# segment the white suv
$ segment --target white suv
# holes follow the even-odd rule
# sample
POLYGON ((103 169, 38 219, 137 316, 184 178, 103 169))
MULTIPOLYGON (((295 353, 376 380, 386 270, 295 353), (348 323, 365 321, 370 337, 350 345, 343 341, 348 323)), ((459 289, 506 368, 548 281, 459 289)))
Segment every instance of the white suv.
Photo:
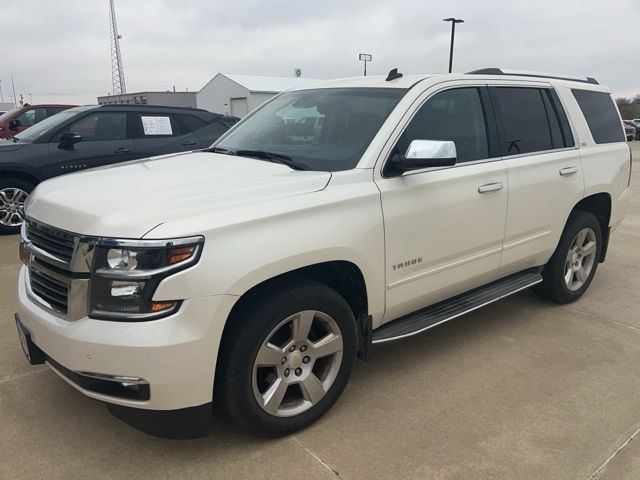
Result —
POLYGON ((552 302, 569 303, 584 294, 605 255, 611 230, 621 222, 629 194, 631 159, 620 117, 608 90, 595 81, 515 74, 489 69, 466 74, 372 77, 328 81, 284 92, 250 114, 207 150, 164 156, 69 175, 41 183, 28 200, 21 242, 18 331, 31 363, 45 363, 82 393, 107 403, 110 412, 150 434, 178 437, 202 435, 209 431, 213 404, 227 412, 232 420, 258 434, 282 435, 307 426, 325 413, 343 392, 356 357, 366 358, 370 346, 410 336, 531 286, 552 302))

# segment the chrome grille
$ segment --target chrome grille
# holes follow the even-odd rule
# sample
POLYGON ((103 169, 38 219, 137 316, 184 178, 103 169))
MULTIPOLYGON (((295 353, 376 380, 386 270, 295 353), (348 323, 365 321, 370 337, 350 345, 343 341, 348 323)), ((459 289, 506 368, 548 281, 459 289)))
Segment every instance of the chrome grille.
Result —
MULTIPOLYGON (((75 234, 46 225, 28 218, 22 229, 21 248, 21 257, 28 269, 27 285, 30 298, 43 307, 68 319, 69 314, 78 316, 77 308, 70 306, 78 304, 72 302, 70 292, 78 292, 77 274, 73 273, 72 265, 79 238, 75 234)), ((78 280, 85 283, 89 280, 78 280)))
POLYGON ((66 314, 68 307, 68 297, 70 281, 66 281, 59 277, 55 278, 41 270, 31 267, 29 270, 29 279, 32 292, 47 303, 50 308, 61 314, 66 314))
POLYGON ((67 263, 70 263, 73 255, 75 244, 75 235, 68 232, 51 227, 31 220, 27 220, 26 229, 26 234, 27 238, 33 245, 67 263))

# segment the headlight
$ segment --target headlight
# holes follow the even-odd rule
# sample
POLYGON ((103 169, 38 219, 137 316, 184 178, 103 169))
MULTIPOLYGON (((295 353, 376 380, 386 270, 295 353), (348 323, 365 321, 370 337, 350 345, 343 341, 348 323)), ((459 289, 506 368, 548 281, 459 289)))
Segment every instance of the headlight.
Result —
POLYGON ((171 314, 179 308, 181 300, 172 300, 154 301, 153 296, 160 282, 167 277, 196 263, 199 259, 204 241, 202 237, 166 240, 126 240, 102 239, 95 253, 90 296, 90 314, 91 318, 128 321, 141 321, 157 319, 171 314))

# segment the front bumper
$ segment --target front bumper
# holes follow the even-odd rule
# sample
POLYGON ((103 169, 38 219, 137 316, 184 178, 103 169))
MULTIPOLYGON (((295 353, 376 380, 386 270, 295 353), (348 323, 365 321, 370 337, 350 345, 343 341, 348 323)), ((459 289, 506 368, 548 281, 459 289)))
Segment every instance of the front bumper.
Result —
POLYGON ((218 350, 225 322, 237 298, 229 295, 209 296, 185 300, 177 313, 159 320, 143 322, 117 322, 91 319, 86 317, 76 321, 68 321, 42 309, 28 298, 26 288, 27 268, 23 267, 20 273, 18 287, 18 311, 21 323, 28 331, 34 344, 58 364, 73 372, 88 372, 104 375, 143 378, 149 385, 149 400, 135 400, 103 394, 84 388, 50 364, 58 374, 75 388, 90 397, 112 404, 146 410, 176 410, 196 407, 212 402, 214 376, 218 350))

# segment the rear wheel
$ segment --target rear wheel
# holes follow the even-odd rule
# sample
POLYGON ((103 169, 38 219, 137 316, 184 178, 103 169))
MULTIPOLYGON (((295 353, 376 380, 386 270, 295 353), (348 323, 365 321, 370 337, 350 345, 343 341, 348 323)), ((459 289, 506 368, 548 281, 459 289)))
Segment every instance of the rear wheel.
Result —
POLYGON ((293 285, 278 285, 259 292, 228 321, 234 322, 225 334, 222 356, 216 376, 216 401, 220 401, 232 421, 259 435, 280 436, 304 428, 318 419, 333 405, 345 387, 356 357, 357 339, 355 318, 347 302, 335 291, 323 284, 309 279, 300 279, 293 285))
POLYGON ((21 179, 9 177, 0 180, 0 234, 12 234, 19 233, 21 227, 24 220, 24 204, 28 196, 34 188, 32 184, 21 179))
POLYGON ((543 274, 544 281, 535 289, 545 298, 559 304, 569 303, 581 297, 588 288, 595 274, 599 261, 602 245, 602 235, 599 221, 592 213, 577 211, 569 219, 557 248, 555 252, 545 267, 543 274))

